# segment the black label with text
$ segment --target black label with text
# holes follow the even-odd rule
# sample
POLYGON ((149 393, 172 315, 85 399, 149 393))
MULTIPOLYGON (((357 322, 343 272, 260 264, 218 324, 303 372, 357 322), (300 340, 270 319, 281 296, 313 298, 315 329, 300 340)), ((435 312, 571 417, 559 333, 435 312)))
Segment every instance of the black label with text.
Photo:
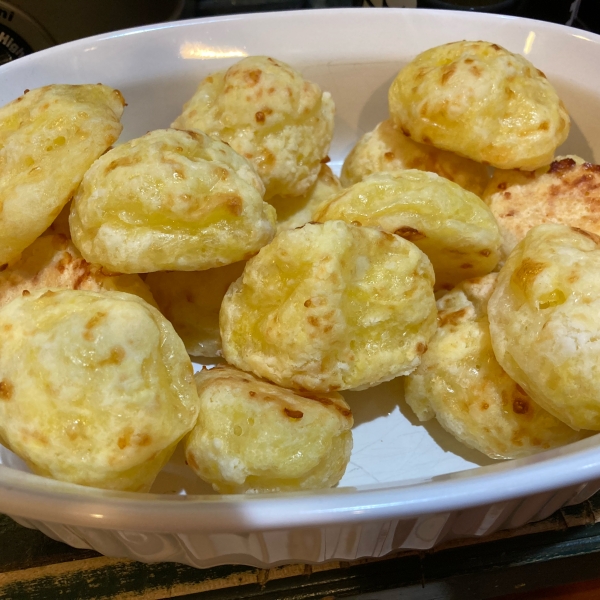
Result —
POLYGON ((0 65, 21 57, 28 54, 32 53, 32 48, 25 40, 1 21, 0 22, 0 65))

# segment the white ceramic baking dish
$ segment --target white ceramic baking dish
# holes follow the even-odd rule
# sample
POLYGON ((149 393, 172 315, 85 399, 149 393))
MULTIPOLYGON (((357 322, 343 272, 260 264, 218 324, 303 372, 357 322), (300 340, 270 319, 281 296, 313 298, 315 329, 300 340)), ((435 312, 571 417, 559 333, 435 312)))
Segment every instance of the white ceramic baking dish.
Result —
MULTIPOLYGON (((73 546, 91 548, 111 556, 124 556, 145 561, 177 561, 202 567, 225 563, 243 563, 261 566, 294 561, 315 562, 383 555, 397 548, 429 548, 445 538, 482 535, 548 516, 563 505, 582 501, 600 488, 600 447, 598 436, 526 459, 495 463, 461 446, 435 424, 419 424, 403 402, 399 380, 362 392, 345 394, 355 413, 354 448, 350 465, 339 487, 329 491, 249 497, 216 495, 192 475, 179 451, 158 479, 151 494, 115 493, 61 483, 32 475, 14 455, 0 446, 0 511, 73 546)), ((421 51, 438 44, 463 39, 486 39, 524 55, 547 74, 566 104, 574 122, 570 136, 558 153, 576 153, 587 159, 600 159, 600 37, 575 29, 523 19, 462 12, 359 8, 247 15, 191 21, 134 29, 77 41, 23 58, 0 68, 0 105, 9 102, 26 89, 52 83, 104 83, 120 89, 128 102, 121 141, 170 124, 202 77, 247 55, 266 54, 287 61, 333 94, 337 109, 335 137, 330 154, 335 168, 359 137, 387 116, 387 88, 400 67, 421 51)))

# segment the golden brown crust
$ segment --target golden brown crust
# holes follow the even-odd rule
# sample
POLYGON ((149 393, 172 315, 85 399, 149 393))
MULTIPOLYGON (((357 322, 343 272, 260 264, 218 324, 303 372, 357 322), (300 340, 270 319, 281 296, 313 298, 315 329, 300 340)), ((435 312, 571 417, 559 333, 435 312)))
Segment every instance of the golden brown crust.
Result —
POLYGON ((336 390, 368 387, 410 372, 416 367, 425 346, 435 327, 435 303, 433 295, 433 273, 429 260, 416 246, 397 236, 370 228, 352 226, 340 221, 329 221, 323 224, 308 224, 301 228, 281 232, 247 264, 242 277, 229 288, 221 307, 220 322, 224 356, 229 363, 287 387, 327 392, 336 390))
POLYGON ((69 239, 71 238, 69 223, 69 217, 71 204, 69 201, 63 208, 59 214, 44 233, 45 234, 55 235, 56 234, 62 235, 69 239))
POLYGON ((110 273, 98 265, 92 265, 83 259, 78 251, 68 238, 59 234, 41 236, 15 260, 8 264, 4 270, 0 271, 0 307, 22 295, 24 291, 31 292, 45 288, 99 291, 119 291, 134 294, 155 306, 155 302, 149 289, 139 276, 134 274, 124 275, 110 273))
POLYGON ((587 436, 590 432, 577 432, 543 409, 500 367, 493 353, 487 316, 487 302, 493 290, 497 275, 491 274, 483 278, 463 282, 438 300, 438 329, 431 340, 419 366, 405 381, 405 398, 420 419, 425 420, 435 417, 444 428, 469 447, 474 448, 493 458, 518 458, 572 442, 587 436))
POLYGON ((198 412, 198 399, 192 375, 192 366, 183 345, 170 325, 158 311, 134 295, 117 292, 95 292, 76 290, 40 290, 14 300, 0 309, 0 378, 4 400, 0 404, 0 441, 29 464, 34 472, 48 477, 89 486, 132 491, 146 491, 181 439, 194 426, 198 412))
POLYGON ((200 132, 167 129, 158 130, 114 148, 99 159, 86 174, 72 204, 70 226, 73 241, 86 259, 116 272, 133 273, 167 270, 193 271, 213 268, 242 260, 253 254, 274 236, 276 211, 262 200, 263 185, 251 164, 232 150, 229 146, 200 132))
POLYGON ((277 214, 277 231, 299 227, 313 220, 313 216, 325 202, 343 190, 342 185, 337 177, 326 164, 322 164, 318 178, 311 188, 303 195, 295 198, 285 197, 273 197, 268 202, 275 207, 277 214))
POLYGON ((564 225, 546 224, 533 227, 513 251, 500 272, 496 289, 490 300, 488 309, 493 348, 499 362, 511 377, 540 405, 573 428, 600 430, 600 398, 597 381, 600 352, 600 261, 599 237, 564 225))
POLYGON ((201 82, 195 94, 186 104, 182 113, 173 123, 173 127, 201 130, 228 143, 235 150, 254 164, 266 187, 266 200, 276 196, 297 196, 305 194, 316 179, 322 162, 326 158, 333 133, 334 103, 329 93, 321 91, 318 85, 306 80, 289 65, 269 57, 254 56, 243 59, 225 71, 214 73, 201 82))
POLYGON ((195 377, 200 400, 200 412, 197 425, 188 438, 186 444, 186 461, 200 477, 209 482, 220 492, 269 492, 332 487, 340 480, 349 461, 352 444, 351 428, 353 423, 351 411, 341 396, 335 393, 314 394, 284 389, 229 366, 223 366, 197 373, 195 377))
POLYGON ((184 343, 189 354, 196 356, 215 357, 221 355, 221 340, 219 328, 219 312, 223 298, 231 283, 243 273, 244 261, 234 264, 198 272, 160 272, 148 274, 145 281, 149 287, 162 313, 172 324, 184 343))
POLYGON ((0 109, 0 266, 13 259, 39 236, 51 224, 74 193, 90 165, 116 141, 122 129, 120 119, 124 105, 123 98, 117 90, 99 84, 95 85, 53 85, 28 91, 25 95, 0 109))
POLYGON ((379 228, 402 237, 412 242, 428 256, 432 263, 436 277, 436 289, 448 289, 462 280, 490 272, 496 265, 499 258, 500 234, 494 218, 489 209, 480 198, 448 180, 430 172, 412 169, 400 171, 376 173, 355 184, 332 198, 314 215, 316 221, 339 219, 349 223, 379 228))
POLYGON ((496 171, 484 195, 485 200, 498 222, 503 237, 502 252, 505 258, 532 227, 545 223, 558 223, 567 224, 594 233, 600 234, 600 165, 590 164, 577 156, 558 158, 549 165, 531 173, 516 171, 496 171))
POLYGON ((547 78, 522 56, 516 55, 495 44, 481 41, 461 41, 447 44, 430 49, 420 54, 399 73, 389 90, 390 115, 395 126, 416 141, 455 152, 479 162, 503 169, 518 168, 532 170, 551 162, 555 150, 566 138, 569 132, 570 120, 565 108, 547 78))
POLYGON ((364 135, 353 148, 344 161, 341 173, 341 182, 346 188, 377 172, 407 169, 416 169, 433 172, 456 183, 465 189, 481 197, 489 178, 488 170, 486 166, 453 153, 413 141, 394 126, 390 119, 378 124, 374 130, 364 135))

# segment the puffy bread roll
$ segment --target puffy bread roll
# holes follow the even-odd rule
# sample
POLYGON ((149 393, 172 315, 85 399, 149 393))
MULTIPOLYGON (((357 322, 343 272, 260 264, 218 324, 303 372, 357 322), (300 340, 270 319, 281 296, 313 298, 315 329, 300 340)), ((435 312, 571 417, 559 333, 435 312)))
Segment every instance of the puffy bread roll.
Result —
POLYGON ((200 402, 198 423, 186 440, 186 460, 199 477, 212 484, 217 491, 225 493, 241 493, 272 492, 327 488, 336 485, 343 475, 352 450, 352 434, 350 430, 353 420, 350 409, 338 393, 314 394, 284 389, 228 366, 198 372, 195 376, 200 402))
POLYGON ((306 193, 318 176, 321 163, 326 157, 333 134, 334 104, 329 92, 322 92, 317 84, 307 81, 289 65, 269 57, 255 56, 243 59, 225 71, 213 73, 202 81, 193 97, 184 105, 183 113, 172 123, 175 128, 197 129, 224 141, 254 164, 266 187, 266 200, 276 196, 298 196, 306 193))
POLYGON ((321 222, 338 219, 354 224, 380 228, 387 232, 394 233, 414 243, 430 258, 436 276, 436 289, 449 289, 459 281, 489 273, 499 261, 500 233, 492 213, 480 198, 452 182, 433 173, 416 170, 374 173, 334 197, 314 215, 314 220, 321 222))
POLYGON ((72 204, 70 226, 73 241, 86 259, 116 272, 133 273, 173 270, 191 271, 213 268, 242 260, 253 254, 274 236, 276 211, 262 200, 263 186, 252 165, 223 143, 198 132, 168 129, 154 131, 113 149, 97 160, 86 174, 72 204))
POLYGON ((600 165, 589 164, 577 156, 560 158, 545 167, 532 172, 496 170, 484 196, 485 201, 496 218, 502 235, 502 253, 505 258, 532 227, 545 223, 560 223, 580 228, 600 235, 600 165))
POLYGON ((117 90, 99 84, 95 85, 52 85, 32 90, 0 109, 0 266, 15 258, 50 225, 74 193, 90 165, 116 141, 122 129, 120 122, 125 100, 117 90))
POLYGON ((53 235, 57 234, 62 235, 69 239, 71 238, 69 223, 69 217, 71 206, 70 202, 65 205, 61 211, 48 228, 43 235, 46 234, 53 235))
POLYGON ((499 363, 514 380, 540 405, 573 428, 600 430, 600 390, 598 383, 600 372, 600 238, 594 234, 563 225, 547 224, 533 227, 513 251, 500 272, 496 288, 490 299, 488 309, 493 348, 499 363))
POLYGON ((544 74, 523 57, 512 53, 495 44, 481 41, 460 41, 432 48, 422 53, 400 71, 389 90, 389 109, 394 125, 415 141, 432 145, 499 168, 532 170, 551 162, 557 147, 567 138, 570 122, 566 109, 544 74))
POLYGON ((24 291, 30 292, 46 288, 67 289, 77 289, 93 291, 119 291, 134 294, 155 306, 154 300, 147 286, 137 274, 124 275, 108 273, 99 266, 87 263, 68 239, 62 235, 44 235, 39 238, 20 255, 18 259, 9 263, 5 269, 0 272, 0 307, 22 295, 24 291))
POLYGON ((343 190, 339 180, 327 165, 322 165, 317 180, 309 190, 303 195, 295 198, 281 197, 272 198, 269 202, 275 207, 277 214, 277 231, 299 227, 311 221, 314 213, 328 200, 343 190))
POLYGON ((246 265, 243 275, 229 289, 223 301, 220 316, 223 355, 229 363, 286 387, 324 392, 345 389, 365 388, 411 372, 417 366, 435 327, 436 308, 433 293, 433 272, 429 260, 416 246, 399 237, 374 229, 349 225, 341 221, 330 221, 323 224, 308 224, 301 228, 281 232, 246 265))
POLYGON ((219 328, 219 312, 223 298, 229 287, 242 273, 245 263, 243 261, 234 264, 198 272, 158 272, 148 274, 145 281, 149 287, 162 313, 172 324, 184 343, 189 354, 196 356, 215 357, 221 355, 221 340, 219 328))
POLYGON ((188 355, 172 327, 158 311, 134 295, 117 292, 61 291, 46 290, 33 293, 14 300, 0 310, 0 442, 24 460, 34 472, 47 477, 88 486, 131 491, 146 491, 181 439, 194 426, 198 412, 198 399, 188 355))
POLYGON ((481 196, 489 179, 488 170, 486 166, 448 151, 438 149, 432 146, 415 142, 394 127, 390 119, 378 124, 373 131, 366 133, 358 142, 345 159, 341 173, 341 181, 344 186, 348 187, 377 172, 407 169, 416 169, 433 172, 454 182, 476 195, 481 196))
POLYGON ((438 328, 431 340, 418 368, 405 379, 405 399, 421 420, 427 420, 435 416, 442 426, 460 441, 492 458, 519 458, 578 440, 590 433, 577 432, 553 416, 528 397, 521 387, 510 378, 497 362, 492 349, 487 316, 487 301, 492 291, 497 275, 491 274, 479 279, 465 281, 438 300, 438 328))

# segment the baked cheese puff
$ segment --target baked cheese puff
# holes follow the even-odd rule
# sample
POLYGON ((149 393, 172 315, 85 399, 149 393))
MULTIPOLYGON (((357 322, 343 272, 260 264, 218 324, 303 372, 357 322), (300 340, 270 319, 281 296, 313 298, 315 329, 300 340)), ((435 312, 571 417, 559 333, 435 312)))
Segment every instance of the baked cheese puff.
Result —
POLYGON ((343 188, 339 180, 327 165, 322 165, 317 180, 309 190, 301 196, 295 198, 281 197, 272 198, 269 202, 275 207, 277 214, 277 231, 299 227, 311 221, 314 213, 330 198, 341 192, 343 188))
POLYGON ((544 224, 532 228, 512 252, 500 272, 496 288, 489 301, 488 310, 492 343, 497 360, 505 370, 538 404, 575 429, 600 430, 600 389, 598 385, 600 363, 600 238, 592 233, 560 224, 544 224))
POLYGON ((343 475, 349 460, 352 447, 352 413, 342 397, 338 393, 318 394, 284 389, 229 366, 223 366, 198 372, 195 376, 200 402, 200 410, 197 424, 186 440, 185 452, 187 463, 200 478, 212 484, 215 490, 224 493, 251 493, 291 491, 326 488, 336 485, 343 475))
POLYGON ((208 269, 236 262, 253 254, 274 236, 276 211, 261 199, 264 188, 252 165, 225 144, 199 132, 168 129, 154 131, 113 149, 97 160, 86 174, 72 204, 70 222, 72 239, 86 260, 124 274, 170 270, 192 271, 208 269))
POLYGON ((575 441, 589 434, 575 431, 535 403, 516 382, 512 380, 497 362, 492 348, 487 315, 487 301, 492 292, 497 273, 480 278, 463 282, 438 300, 438 329, 430 341, 420 364, 414 372, 405 379, 405 399, 422 421, 435 417, 446 430, 466 445, 496 459, 519 458, 575 441))
POLYGON ((147 491, 158 472, 170 457, 178 442, 195 424, 198 413, 198 400, 191 364, 182 342, 166 319, 154 308, 136 296, 119 292, 96 292, 76 290, 40 290, 16 299, 0 309, 0 442, 25 461, 34 472, 46 477, 87 486, 126 491, 147 491))
POLYGON ((69 201, 50 225, 43 235, 47 234, 52 235, 58 234, 64 236, 69 239, 71 238, 69 223, 69 216, 71 207, 71 203, 69 201))
POLYGON ((95 85, 52 85, 33 90, 0 109, 0 266, 15 258, 49 226, 74 193, 90 165, 116 141, 122 129, 120 122, 125 100, 117 90, 99 84, 95 85))
POLYGON ((473 160, 499 168, 533 170, 551 162, 557 147, 567 138, 570 122, 566 109, 544 74, 523 57, 512 53, 495 44, 482 41, 460 41, 436 47, 422 53, 400 71, 389 90, 389 109, 394 125, 415 141, 458 153, 473 160))
POLYGON ((411 372, 415 369, 435 328, 436 311, 433 290, 433 271, 427 257, 413 244, 397 236, 371 228, 349 225, 340 220, 321 224, 309 224, 297 229, 282 231, 253 258, 248 261, 241 278, 231 285, 223 301, 220 314, 220 325, 224 358, 231 364, 285 387, 323 392, 345 389, 363 389, 411 372))
POLYGON ((149 287, 163 315, 169 320, 184 343, 189 354, 195 356, 215 357, 221 355, 221 341, 219 327, 219 312, 223 298, 230 284, 242 274, 245 261, 225 266, 198 272, 158 272, 148 274, 145 281, 149 287))
POLYGON ((64 235, 42 235, 16 259, 7 264, 4 270, 0 271, 0 307, 25 293, 46 288, 91 290, 95 291, 119 291, 134 294, 155 306, 154 300, 147 286, 138 275, 132 274, 125 275, 108 273, 101 267, 87 263, 69 240, 64 235))
POLYGON ((185 104, 183 112, 173 123, 173 127, 185 129, 197 129, 224 141, 254 164, 266 187, 265 200, 277 196, 299 196, 305 194, 317 178, 322 161, 326 158, 333 133, 335 107, 330 93, 321 91, 318 85, 304 79, 301 74, 285 63, 265 56, 251 56, 243 59, 225 71, 213 73, 202 81, 193 97, 185 104))
POLYGON ((407 169, 416 169, 433 172, 454 182, 480 197, 489 179, 488 170, 486 166, 448 151, 438 149, 432 146, 415 142, 394 127, 390 119, 378 124, 374 129, 363 136, 345 159, 341 173, 341 181, 344 186, 348 187, 377 172, 407 169))
POLYGON ((314 220, 320 222, 338 219, 354 224, 380 228, 385 231, 396 234, 414 243, 430 258, 436 277, 436 289, 449 289, 459 281, 488 273, 495 267, 499 260, 500 234, 492 213, 480 198, 456 184, 434 173, 411 169, 402 171, 376 173, 355 184, 332 199, 314 215, 314 220))
POLYGON ((502 235, 502 254, 506 257, 533 226, 549 222, 567 224, 600 235, 600 165, 591 164, 578 157, 565 157, 533 172, 497 170, 486 190, 484 199, 496 218, 502 235))

